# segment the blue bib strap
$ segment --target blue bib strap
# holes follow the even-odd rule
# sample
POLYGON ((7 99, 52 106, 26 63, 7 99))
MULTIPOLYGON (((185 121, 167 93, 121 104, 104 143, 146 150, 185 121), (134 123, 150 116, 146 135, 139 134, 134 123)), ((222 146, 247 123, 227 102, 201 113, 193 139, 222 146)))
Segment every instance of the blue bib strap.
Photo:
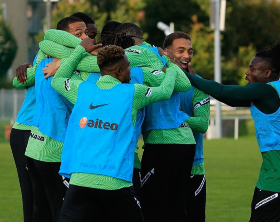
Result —
POLYGON ((166 64, 166 62, 164 58, 160 55, 157 47, 150 47, 145 45, 141 45, 139 46, 150 50, 156 54, 162 62, 163 64, 163 68, 166 64))

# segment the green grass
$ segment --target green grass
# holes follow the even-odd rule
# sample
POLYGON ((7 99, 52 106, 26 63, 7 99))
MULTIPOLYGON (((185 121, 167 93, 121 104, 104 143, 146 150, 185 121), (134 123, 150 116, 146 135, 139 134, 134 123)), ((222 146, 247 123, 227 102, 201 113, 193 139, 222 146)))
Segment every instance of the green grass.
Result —
POLYGON ((22 206, 20 189, 17 174, 9 143, 0 143, 0 222, 18 222, 23 221, 22 206))
POLYGON ((217 222, 221 221, 228 222, 239 222, 248 221, 250 216, 250 205, 255 185, 257 181, 261 162, 261 157, 255 137, 244 137, 236 141, 232 139, 210 140, 204 142, 205 146, 204 152, 207 183, 207 210, 206 212, 207 222, 217 222))
MULTIPOLYGON (((254 189, 257 180, 261 162, 261 156, 258 150, 256 139, 253 137, 243 137, 236 141, 233 139, 209 140, 205 140, 204 144, 205 162, 207 181, 207 213, 206 211, 207 222, 241 222, 249 220, 250 212, 250 204, 254 189)), ((22 221, 22 211, 20 190, 15 166, 10 148, 8 143, 0 143, 0 216, 0 222, 17 222, 22 221)))
MULTIPOLYGON (((250 206, 256 182, 258 178, 261 162, 262 161, 257 142, 254 136, 249 136, 245 137, 242 137, 237 140, 230 138, 215 140, 204 140, 204 151, 207 187, 206 218, 206 222, 240 222, 249 221, 250 215, 250 206)), ((251 121, 244 123, 247 127, 251 126, 251 121)), ((141 148, 139 154, 141 158, 143 150, 141 148)), ((138 144, 141 146, 142 142, 138 144)))

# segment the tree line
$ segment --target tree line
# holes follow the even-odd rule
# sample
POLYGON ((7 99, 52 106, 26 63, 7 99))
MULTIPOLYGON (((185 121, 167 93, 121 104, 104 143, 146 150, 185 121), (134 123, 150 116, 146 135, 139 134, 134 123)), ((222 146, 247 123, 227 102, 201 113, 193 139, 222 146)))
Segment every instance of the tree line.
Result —
MULTIPOLYGON (((121 22, 132 22, 137 24, 143 31, 145 40, 151 44, 161 47, 164 39, 164 33, 156 27, 157 22, 161 21, 168 24, 172 21, 175 25, 175 31, 182 31, 188 33, 192 38, 194 53, 192 64, 196 72, 206 79, 214 79, 214 34, 210 27, 209 23, 210 1, 200 0, 97 0, 60 0, 55 6, 52 12, 52 28, 56 28, 56 23, 61 19, 74 13, 80 11, 86 13, 94 19, 100 32, 104 24, 109 21, 113 20, 121 22)), ((222 72, 222 82, 225 84, 245 84, 244 73, 248 67, 250 60, 258 50, 270 46, 270 42, 275 43, 280 40, 280 23, 277 21, 280 14, 280 0, 227 0, 226 17, 226 27, 225 31, 221 32, 222 72)), ((42 32, 37 37, 38 43, 43 37, 44 33, 42 32)))

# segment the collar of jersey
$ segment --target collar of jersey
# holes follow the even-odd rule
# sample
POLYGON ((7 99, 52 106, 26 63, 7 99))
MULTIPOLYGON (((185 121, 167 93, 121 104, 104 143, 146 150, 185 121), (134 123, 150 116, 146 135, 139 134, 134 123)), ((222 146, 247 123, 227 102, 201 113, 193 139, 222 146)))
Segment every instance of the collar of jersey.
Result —
POLYGON ((101 77, 96 83, 99 88, 104 89, 109 89, 113 87, 118 84, 121 84, 121 82, 117 79, 109 75, 105 75, 101 77))

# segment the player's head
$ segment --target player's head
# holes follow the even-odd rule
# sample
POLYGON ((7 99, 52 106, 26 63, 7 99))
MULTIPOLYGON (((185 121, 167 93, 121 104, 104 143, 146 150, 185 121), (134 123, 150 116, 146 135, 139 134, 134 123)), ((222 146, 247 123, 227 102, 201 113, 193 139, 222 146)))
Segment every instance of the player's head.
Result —
POLYGON ((123 23, 123 24, 113 21, 109 22, 103 27, 101 34, 101 42, 103 46, 110 45, 115 45, 125 49, 134 45, 135 45, 135 43, 134 36, 129 35, 123 28, 123 25, 127 23, 123 23))
POLYGON ((88 32, 88 37, 92 39, 96 39, 95 38, 98 32, 97 29, 96 25, 94 21, 94 20, 84 13, 80 12, 77 12, 73 14, 72 13, 71 17, 76 17, 82 20, 86 25, 88 32))
POLYGON ((115 37, 115 31, 121 24, 120 22, 114 21, 110 21, 106 23, 102 29, 101 34, 101 42, 103 46, 112 45, 114 45, 115 37))
POLYGON ((61 30, 66 31, 81 39, 88 37, 87 34, 87 29, 85 23, 80 19, 76 17, 66 17, 62 19, 57 23, 57 30, 61 30))
POLYGON ((275 45, 270 47, 259 51, 251 61, 249 68, 245 73, 246 74, 246 78, 245 79, 249 82, 247 83, 259 82, 268 83, 266 82, 274 81, 279 79, 280 65, 280 41, 275 45))
POLYGON ((97 63, 100 69, 101 74, 102 76, 106 75, 110 75, 119 80, 120 82, 125 83, 129 83, 130 81, 130 71, 129 62, 127 57, 125 54, 124 50, 120 47, 112 45, 108 46, 106 46, 100 50, 97 56, 97 63))
POLYGON ((132 45, 141 45, 143 41, 142 35, 142 31, 141 30, 136 24, 127 22, 122 24, 116 29, 116 33, 119 35, 125 35, 130 37, 134 40, 134 44, 132 45))
POLYGON ((193 50, 191 38, 187 33, 177 31, 173 33, 172 33, 167 36, 166 37, 163 44, 164 50, 166 52, 172 56, 176 58, 180 65, 183 70, 188 70, 188 63, 191 62, 193 55, 193 50))

